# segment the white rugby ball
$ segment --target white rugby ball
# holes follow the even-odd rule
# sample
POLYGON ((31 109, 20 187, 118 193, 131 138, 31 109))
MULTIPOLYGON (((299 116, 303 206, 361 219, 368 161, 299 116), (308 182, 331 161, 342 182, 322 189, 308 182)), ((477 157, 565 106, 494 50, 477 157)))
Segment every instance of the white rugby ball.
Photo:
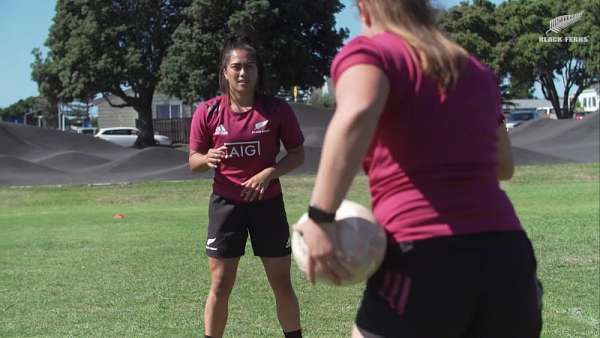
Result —
MULTIPOLYGON (((344 200, 336 212, 336 220, 326 230, 333 242, 335 252, 339 260, 350 273, 352 277, 341 281, 341 285, 347 285, 359 283, 369 278, 379 267, 384 258, 387 241, 385 233, 377 223, 373 215, 369 209, 355 202, 344 200)), ((293 230, 291 243, 294 260, 300 269, 306 274, 307 270, 308 253, 302 235, 293 230)), ((318 266, 315 268, 316 280, 329 284, 333 284, 331 280, 325 277, 318 266)), ((305 221, 309 217, 305 212, 298 222, 305 221)))

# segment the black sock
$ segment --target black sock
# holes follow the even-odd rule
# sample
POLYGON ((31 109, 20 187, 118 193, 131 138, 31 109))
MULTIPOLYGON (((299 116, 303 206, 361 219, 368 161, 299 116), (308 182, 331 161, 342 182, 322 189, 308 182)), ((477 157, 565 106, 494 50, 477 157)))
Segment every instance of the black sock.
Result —
POLYGON ((288 332, 284 332, 284 334, 285 338, 302 338, 302 332, 300 328, 299 330, 288 332))

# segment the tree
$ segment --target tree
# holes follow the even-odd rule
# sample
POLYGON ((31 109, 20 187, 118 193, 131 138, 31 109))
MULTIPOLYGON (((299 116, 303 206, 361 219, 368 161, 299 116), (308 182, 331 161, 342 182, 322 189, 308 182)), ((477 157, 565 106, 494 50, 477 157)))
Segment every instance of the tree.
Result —
POLYGON ((138 113, 138 126, 141 130, 139 145, 154 145, 152 117, 152 97, 160 79, 159 71, 167 50, 171 44, 171 35, 180 23, 182 10, 188 6, 191 0, 116 0, 106 1, 58 0, 55 14, 46 44, 49 50, 47 58, 42 58, 38 51, 33 51, 38 56, 34 62, 32 76, 37 82, 45 96, 66 101, 77 99, 86 102, 100 93, 112 106, 119 107, 132 106, 138 113), (124 102, 120 105, 113 102, 116 96, 124 102))
POLYGON ((499 71, 493 48, 499 41, 499 37, 494 28, 496 24, 495 15, 495 4, 487 0, 475 0, 472 5, 468 2, 462 2, 458 5, 451 8, 447 11, 441 13, 438 19, 438 23, 441 29, 448 33, 450 38, 456 42, 484 63, 496 71, 499 71))
MULTIPOLYGON (((55 124, 58 128, 58 107, 62 90, 62 85, 58 75, 58 70, 56 69, 57 63, 52 62, 51 55, 44 59, 40 49, 37 48, 32 51, 35 61, 31 66, 32 70, 32 78, 38 85, 38 90, 40 94, 40 98, 45 102, 45 116, 50 123, 55 124)), ((63 99, 70 100, 63 96, 63 99)))
MULTIPOLYGON (((24 99, 21 99, 5 108, 0 108, 0 120, 6 120, 14 118, 25 118, 25 114, 32 113, 39 115, 44 113, 46 108, 46 103, 43 97, 37 96, 31 96, 24 99)), ((22 122, 27 123, 25 120, 22 122)))
POLYGON ((499 68, 524 82, 540 81, 544 97, 550 101, 559 118, 572 118, 577 98, 583 89, 599 81, 600 53, 598 44, 600 40, 600 25, 598 25, 599 4, 594 0, 573 0, 549 2, 544 0, 517 0, 503 3, 497 7, 497 30, 501 40, 496 47, 499 68), (578 13, 583 12, 582 20, 559 34, 551 33, 547 35, 555 39, 549 41, 544 39, 550 20, 559 16, 578 13), (558 76, 564 85, 561 106, 560 97, 554 82, 558 76), (585 38, 583 42, 568 41, 564 36, 575 36, 585 38), (569 97, 574 87, 578 87, 570 102, 569 97), (562 40, 562 42, 550 42, 556 40, 562 40))
POLYGON ((294 85, 302 87, 321 86, 334 55, 349 33, 346 29, 335 30, 335 14, 344 9, 339 0, 324 0, 320 1, 308 0, 249 0, 245 1, 223 0, 195 0, 189 8, 184 11, 184 19, 174 34, 167 58, 162 66, 162 78, 161 87, 170 94, 181 98, 187 103, 193 103, 216 94, 218 90, 219 54, 223 43, 228 35, 242 29, 251 31, 257 48, 268 71, 266 80, 270 88, 274 90, 283 86, 289 88, 294 85))
MULTIPOLYGON (((533 85, 537 80, 541 85, 543 94, 546 99, 550 100, 559 118, 568 118, 572 116, 576 101, 581 91, 598 81, 600 70, 600 26, 599 22, 600 4, 594 0, 573 0, 549 2, 545 0, 518 0, 504 2, 497 7, 488 0, 475 0, 471 2, 465 1, 441 14, 439 20, 440 25, 452 38, 493 69, 505 83, 501 87, 505 99, 533 96, 533 85), (540 37, 546 37, 549 21, 558 16, 582 12, 584 13, 583 19, 570 27, 558 36, 564 37, 567 32, 568 36, 585 37, 588 42, 578 43, 567 41, 560 43, 540 41, 540 37), (563 82, 562 105, 565 109, 561 110, 560 96, 554 84, 559 77, 563 82), (577 87, 570 102, 569 95, 577 87)), ((558 35, 551 33, 551 38, 558 35)))
POLYGON ((533 80, 529 78, 523 78, 519 76, 521 74, 510 74, 504 69, 499 64, 496 47, 500 42, 500 36, 497 31, 496 9, 496 5, 490 1, 486 0, 475 0, 471 3, 466 1, 460 3, 460 4, 440 13, 438 20, 441 29, 445 31, 451 39, 459 44, 469 52, 474 55, 482 62, 491 68, 505 84, 501 86, 502 95, 504 99, 531 97, 533 96, 533 80))

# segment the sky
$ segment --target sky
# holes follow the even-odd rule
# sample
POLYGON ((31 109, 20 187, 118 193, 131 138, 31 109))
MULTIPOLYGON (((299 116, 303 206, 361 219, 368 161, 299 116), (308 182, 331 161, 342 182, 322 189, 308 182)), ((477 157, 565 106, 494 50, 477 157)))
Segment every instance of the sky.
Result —
MULTIPOLYGON (((0 56, 0 108, 6 107, 16 102, 20 99, 38 95, 37 84, 31 80, 31 64, 34 59, 31 51, 35 48, 42 48, 48 34, 48 30, 51 25, 54 14, 55 1, 49 0, 0 0, 0 37, 1 45, 0 56)), ((346 27, 350 29, 350 38, 360 34, 360 26, 358 14, 353 0, 342 0, 346 8, 336 16, 338 27, 346 27)), ((435 4, 447 8, 458 4, 461 0, 434 0, 435 4)))

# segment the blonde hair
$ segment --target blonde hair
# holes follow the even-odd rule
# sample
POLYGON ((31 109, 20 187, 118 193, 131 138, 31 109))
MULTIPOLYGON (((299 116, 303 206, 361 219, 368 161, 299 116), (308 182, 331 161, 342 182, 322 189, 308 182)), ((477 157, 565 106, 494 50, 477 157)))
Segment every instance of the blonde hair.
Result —
POLYGON ((436 79, 439 87, 444 91, 452 90, 458 81, 463 64, 468 57, 467 51, 444 36, 435 23, 434 13, 428 0, 362 0, 372 16, 382 25, 384 29, 401 37, 413 50, 416 55, 424 73, 436 79))

